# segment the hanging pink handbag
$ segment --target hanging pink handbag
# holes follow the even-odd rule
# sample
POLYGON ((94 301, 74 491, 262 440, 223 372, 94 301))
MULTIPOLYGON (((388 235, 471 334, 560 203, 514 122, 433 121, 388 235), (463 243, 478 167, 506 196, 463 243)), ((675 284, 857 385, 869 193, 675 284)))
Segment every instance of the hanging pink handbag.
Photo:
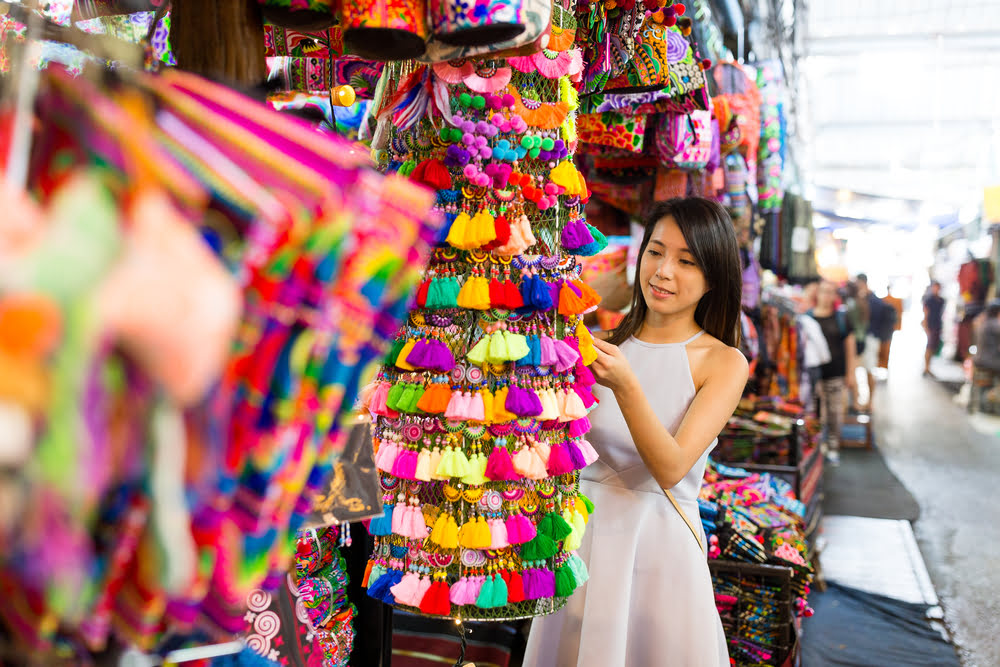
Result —
POLYGON ((711 112, 696 110, 688 114, 665 113, 658 122, 655 137, 657 157, 662 165, 689 171, 697 171, 705 168, 712 156, 712 137, 711 112))

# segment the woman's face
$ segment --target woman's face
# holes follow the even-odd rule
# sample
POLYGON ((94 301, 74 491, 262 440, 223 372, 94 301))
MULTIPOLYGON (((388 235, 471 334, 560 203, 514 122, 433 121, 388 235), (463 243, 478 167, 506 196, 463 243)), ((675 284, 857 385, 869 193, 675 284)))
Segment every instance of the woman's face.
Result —
POLYGON ((709 288, 702 269, 697 265, 694 257, 688 248, 680 228, 672 217, 668 216, 657 222, 640 261, 639 270, 640 287, 650 315, 657 316, 675 316, 690 311, 692 315, 700 300, 709 288))
POLYGON ((816 304, 818 308, 826 310, 834 306, 837 296, 836 289, 833 284, 827 281, 823 281, 818 286, 816 294, 816 304))

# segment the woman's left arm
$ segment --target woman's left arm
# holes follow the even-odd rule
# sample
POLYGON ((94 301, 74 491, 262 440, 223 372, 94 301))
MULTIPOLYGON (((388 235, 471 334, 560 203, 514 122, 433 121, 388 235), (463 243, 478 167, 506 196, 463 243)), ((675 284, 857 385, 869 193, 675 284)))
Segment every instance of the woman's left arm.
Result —
POLYGON ((705 379, 688 409, 675 435, 671 434, 659 420, 623 354, 615 346, 596 340, 595 345, 600 353, 594 369, 599 381, 613 391, 640 456, 652 475, 663 488, 672 488, 683 478, 725 426, 738 404, 744 390, 748 375, 748 365, 744 356, 736 348, 720 347, 709 353, 702 375, 705 379))

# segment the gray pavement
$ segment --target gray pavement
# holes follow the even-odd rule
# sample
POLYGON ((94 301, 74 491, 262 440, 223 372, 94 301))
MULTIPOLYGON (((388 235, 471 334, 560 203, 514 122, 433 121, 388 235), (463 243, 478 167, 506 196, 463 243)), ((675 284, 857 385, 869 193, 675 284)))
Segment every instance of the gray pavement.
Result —
MULTIPOLYGON (((946 623, 958 648, 965 667, 994 667, 1000 665, 1000 439, 997 428, 982 428, 983 421, 971 419, 963 407, 955 403, 955 395, 946 382, 922 377, 923 332, 911 322, 894 340, 888 378, 877 385, 874 400, 875 438, 890 468, 921 504, 921 516, 914 524, 915 535, 944 610, 946 623)), ((960 368, 936 360, 932 369, 943 379, 953 380, 960 368)))

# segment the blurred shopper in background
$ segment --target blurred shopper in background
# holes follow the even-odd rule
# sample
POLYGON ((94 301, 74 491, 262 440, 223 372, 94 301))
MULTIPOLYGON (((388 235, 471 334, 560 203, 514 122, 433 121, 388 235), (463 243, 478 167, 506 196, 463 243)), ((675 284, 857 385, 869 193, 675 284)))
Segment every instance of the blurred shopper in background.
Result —
MULTIPOLYGON (((866 371, 869 391, 869 398, 867 408, 869 413, 873 402, 876 381, 875 370, 880 367, 879 353, 883 342, 890 340, 893 334, 896 316, 895 310, 871 291, 868 285, 867 275, 862 273, 857 276, 856 282, 859 307, 863 302, 864 310, 867 314, 867 325, 864 344, 860 359, 866 371)), ((855 408, 860 410, 856 403, 855 408)))
POLYGON ((818 385, 818 392, 820 399, 820 416, 825 432, 824 451, 829 462, 834 465, 839 465, 841 431, 846 410, 848 389, 856 394, 856 352, 855 335, 846 312, 836 308, 837 292, 835 287, 830 281, 822 281, 818 286, 816 297, 816 306, 809 314, 819 324, 828 347, 830 359, 820 367, 820 377, 818 385))
POLYGON ((933 279, 923 299, 923 307, 924 313, 923 326, 927 336, 927 340, 925 352, 925 359, 924 376, 932 377, 930 366, 932 358, 940 353, 942 345, 943 315, 946 301, 940 296, 941 284, 933 279))

